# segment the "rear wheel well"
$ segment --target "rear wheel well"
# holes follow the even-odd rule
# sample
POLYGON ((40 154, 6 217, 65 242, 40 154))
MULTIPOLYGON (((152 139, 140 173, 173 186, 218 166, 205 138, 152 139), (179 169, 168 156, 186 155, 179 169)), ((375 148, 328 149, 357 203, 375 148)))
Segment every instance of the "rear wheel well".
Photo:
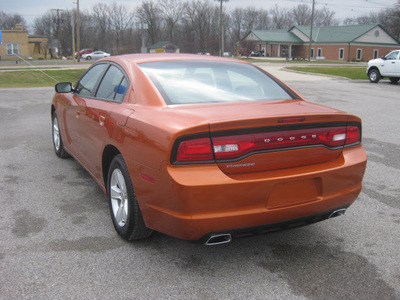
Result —
POLYGON ((111 145, 107 145, 103 152, 102 162, 103 178, 106 189, 107 189, 107 180, 109 168, 111 163, 113 159, 116 155, 120 154, 119 150, 115 147, 111 145))
POLYGON ((52 118, 54 111, 55 113, 55 108, 53 104, 51 107, 51 116, 52 118))

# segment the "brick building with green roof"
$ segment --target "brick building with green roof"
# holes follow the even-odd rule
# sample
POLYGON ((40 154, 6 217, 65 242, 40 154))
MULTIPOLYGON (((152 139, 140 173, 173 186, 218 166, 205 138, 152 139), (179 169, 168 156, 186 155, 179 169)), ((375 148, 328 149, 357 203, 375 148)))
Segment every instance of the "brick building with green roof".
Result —
MULTIPOLYGON (((356 25, 340 26, 318 27, 313 27, 311 50, 312 59, 321 59, 343 61, 365 61, 382 56, 392 50, 400 48, 399 42, 380 24, 370 24, 368 25, 356 25)), ((252 30, 242 39, 242 43, 252 43, 255 50, 263 51, 265 56, 280 57, 286 57, 296 59, 304 59, 308 58, 310 41, 310 26, 294 26, 287 30, 282 29, 276 30, 252 30)))

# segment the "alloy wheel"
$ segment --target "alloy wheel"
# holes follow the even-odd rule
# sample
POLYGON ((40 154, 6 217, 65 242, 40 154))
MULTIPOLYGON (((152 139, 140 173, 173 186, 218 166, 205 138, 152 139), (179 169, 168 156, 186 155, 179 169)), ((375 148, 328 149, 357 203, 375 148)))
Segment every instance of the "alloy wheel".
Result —
POLYGON ((117 168, 112 172, 110 186, 110 193, 112 210, 116 223, 121 227, 125 226, 128 218, 128 197, 126 184, 122 172, 117 168))

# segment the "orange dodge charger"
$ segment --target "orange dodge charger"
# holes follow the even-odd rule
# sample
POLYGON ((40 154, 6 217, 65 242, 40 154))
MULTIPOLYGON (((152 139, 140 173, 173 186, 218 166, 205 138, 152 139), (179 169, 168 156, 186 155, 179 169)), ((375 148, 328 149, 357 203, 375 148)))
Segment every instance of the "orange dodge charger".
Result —
POLYGON ((128 241, 149 237, 153 230, 183 239, 201 241, 209 245, 225 243, 234 238, 309 224, 343 214, 359 194, 367 160, 366 154, 361 145, 361 119, 355 116, 338 110, 308 102, 281 81, 254 65, 234 59, 184 54, 132 54, 105 58, 94 64, 73 87, 71 83, 58 83, 51 108, 53 142, 56 155, 62 158, 72 156, 93 176, 108 197, 112 222, 119 235, 128 241))

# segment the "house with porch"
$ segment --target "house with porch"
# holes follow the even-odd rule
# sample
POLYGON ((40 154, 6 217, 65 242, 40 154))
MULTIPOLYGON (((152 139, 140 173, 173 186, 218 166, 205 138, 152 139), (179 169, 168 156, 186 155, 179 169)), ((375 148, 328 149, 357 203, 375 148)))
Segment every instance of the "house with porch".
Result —
MULTIPOLYGON (((395 38, 380 24, 371 24, 367 25, 356 25, 338 26, 314 27, 312 32, 311 51, 311 59, 323 59, 335 61, 365 61, 382 56, 392 50, 400 48, 400 42, 395 38)), ((307 59, 310 52, 310 35, 311 30, 310 26, 294 26, 289 29, 269 30, 252 30, 242 39, 241 43, 252 43, 257 51, 262 52, 264 56, 279 57, 285 57, 289 59, 307 59)))

